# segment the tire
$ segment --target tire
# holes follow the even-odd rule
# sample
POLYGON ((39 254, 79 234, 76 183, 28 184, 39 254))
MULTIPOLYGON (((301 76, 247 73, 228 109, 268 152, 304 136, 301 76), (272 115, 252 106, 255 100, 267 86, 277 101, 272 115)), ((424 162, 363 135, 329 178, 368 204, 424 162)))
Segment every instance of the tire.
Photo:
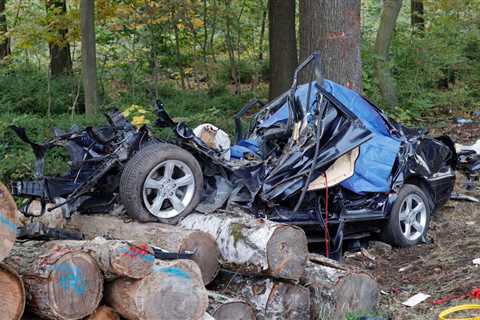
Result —
POLYGON ((383 230, 383 238, 391 244, 400 247, 405 247, 414 246, 425 239, 428 231, 432 210, 431 202, 427 193, 416 185, 410 184, 405 184, 400 191, 397 199, 392 207, 388 221, 383 230), (411 210, 408 210, 408 202, 412 200, 411 210), (410 237, 407 231, 407 225, 410 225, 410 237))
POLYGON ((157 221, 169 224, 174 224, 187 215, 198 205, 203 187, 203 175, 198 161, 187 151, 174 145, 163 143, 156 143, 144 147, 127 162, 122 174, 120 184, 120 200, 129 216, 141 222, 157 221))

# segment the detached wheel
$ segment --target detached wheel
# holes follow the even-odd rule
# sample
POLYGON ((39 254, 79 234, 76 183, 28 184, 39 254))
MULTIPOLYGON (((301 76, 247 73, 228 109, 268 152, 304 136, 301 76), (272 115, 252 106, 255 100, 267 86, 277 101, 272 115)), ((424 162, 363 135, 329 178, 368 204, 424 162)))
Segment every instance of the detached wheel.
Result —
POLYGON ((182 218, 190 213, 198 205, 203 187, 203 177, 199 163, 189 152, 173 145, 163 143, 159 143, 144 147, 128 161, 121 176, 120 189, 120 198, 129 216, 142 222, 157 221, 170 224, 175 224, 182 218))
POLYGON ((417 244, 426 237, 430 222, 431 212, 429 197, 422 189, 415 185, 409 184, 405 184, 400 191, 398 198, 392 208, 388 222, 384 230, 384 238, 393 245, 404 247, 412 246, 417 244))

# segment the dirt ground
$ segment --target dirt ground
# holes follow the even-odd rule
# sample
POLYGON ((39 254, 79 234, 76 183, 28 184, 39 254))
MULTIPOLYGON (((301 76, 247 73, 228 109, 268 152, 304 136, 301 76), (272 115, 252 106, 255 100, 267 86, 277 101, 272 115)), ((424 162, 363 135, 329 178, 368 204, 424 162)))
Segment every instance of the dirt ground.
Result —
MULTIPOLYGON (((451 201, 433 216, 428 237, 429 243, 410 248, 395 248, 390 250, 375 245, 367 250, 367 254, 356 255, 345 259, 346 263, 363 267, 370 270, 380 284, 382 292, 380 299, 379 313, 388 318, 406 320, 429 320, 438 319, 438 314, 446 308, 462 304, 473 303, 480 304, 480 300, 475 300, 464 297, 475 288, 480 288, 480 266, 475 266, 471 260, 480 257, 480 204, 465 202, 451 201), (420 292, 432 295, 429 299, 414 307, 405 307, 400 303, 420 292), (447 299, 446 303, 436 304, 438 299, 447 299)), ((459 126, 451 125, 441 131, 446 131, 458 141, 462 143, 473 143, 480 135, 480 125, 459 126)), ((467 191, 463 186, 465 179, 459 172, 457 175, 456 192, 480 197, 480 189, 467 191)), ((434 134, 439 133, 440 129, 433 130, 434 134)))

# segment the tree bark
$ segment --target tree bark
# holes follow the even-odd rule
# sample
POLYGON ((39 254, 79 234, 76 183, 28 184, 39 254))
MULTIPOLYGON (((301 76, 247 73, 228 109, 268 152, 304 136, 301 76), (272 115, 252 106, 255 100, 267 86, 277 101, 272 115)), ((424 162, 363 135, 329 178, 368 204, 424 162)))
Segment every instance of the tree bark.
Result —
POLYGON ((229 212, 227 213, 210 214, 206 215, 195 213, 188 216, 181 222, 182 226, 188 229, 204 231, 210 234, 216 239, 221 255, 221 264, 225 267, 242 273, 253 274, 263 273, 270 276, 287 279, 298 280, 303 274, 308 252, 307 239, 304 232, 298 227, 280 224, 266 220, 256 219, 246 214, 229 212))
POLYGON ((214 283, 216 291, 229 296, 241 298, 247 302, 255 309, 256 315, 258 320, 267 320, 271 319, 284 320, 295 320, 310 319, 310 293, 308 289, 302 286, 286 282, 278 281, 270 278, 241 276, 241 275, 228 272, 222 272, 214 283))
MULTIPOLYGON (((300 56, 302 61, 315 51, 319 51, 321 55, 324 77, 354 90, 358 92, 362 92, 362 68, 360 52, 361 44, 361 23, 360 15, 361 1, 357 0, 300 0, 300 56)), ((310 72, 306 73, 301 74, 301 82, 310 81, 310 72)))
POLYGON ((59 27, 57 22, 55 20, 62 16, 66 15, 67 11, 66 0, 46 0, 47 20, 49 31, 53 36, 53 40, 49 41, 50 65, 51 75, 54 77, 60 75, 72 73, 72 62, 70 50, 70 45, 66 37, 68 30, 67 28, 59 27))
POLYGON ((1 318, 5 320, 21 320, 25 306, 25 291, 22 280, 18 274, 11 268, 4 264, 0 263, 0 302, 0 310, 1 318))
POLYGON ((255 311, 252 306, 242 299, 234 298, 223 295, 216 292, 210 291, 208 294, 209 298, 209 302, 208 313, 212 315, 215 320, 256 320, 255 311))
POLYGON ((96 311, 85 320, 121 320, 119 315, 116 311, 109 307, 104 305, 98 307, 96 311))
POLYGON ((334 261, 318 255, 312 255, 307 265, 304 276, 302 277, 301 283, 310 289, 312 310, 311 319, 320 320, 326 319, 337 320, 341 320, 345 319, 348 313, 363 312, 373 312, 377 305, 379 289, 378 285, 374 279, 368 275, 360 271, 351 269, 341 265, 334 261))
POLYGON ((80 25, 82 48, 82 71, 83 83, 85 98, 85 113, 88 115, 93 115, 96 113, 97 103, 97 90, 96 67, 96 51, 95 28, 95 4, 94 0, 80 0, 80 25))
POLYGON ((5 10, 6 0, 0 0, 0 60, 1 60, 10 55, 11 51, 10 50, 10 38, 5 34, 8 32, 8 28, 7 23, 5 10))
POLYGON ((295 18, 295 0, 268 0, 269 16, 269 30, 270 76, 270 83, 269 92, 270 100, 280 95, 290 87, 294 71, 298 63, 295 18))
POLYGON ((17 208, 15 202, 13 198, 7 189, 4 185, 0 183, 0 262, 7 256, 14 245, 16 238, 16 214, 17 208))
POLYGON ((110 279, 116 278, 120 276, 136 279, 142 279, 152 272, 155 259, 152 248, 143 242, 135 241, 131 242, 119 240, 108 240, 98 237, 91 241, 52 241, 47 244, 49 246, 58 246, 64 248, 75 250, 80 250, 88 253, 96 260, 97 264, 104 274, 105 278, 110 279))
POLYGON ((424 7, 424 1, 422 0, 411 0, 411 25, 414 32, 418 32, 422 33, 425 29, 425 21, 424 16, 425 12, 424 7))
POLYGON ((220 268, 218 260, 220 255, 218 247, 214 238, 205 232, 187 230, 180 227, 156 223, 150 223, 126 222, 128 218, 121 216, 121 217, 108 214, 102 215, 74 215, 68 220, 64 218, 60 210, 49 212, 34 220, 52 228, 62 228, 81 232, 88 240, 100 236, 110 239, 141 241, 153 246, 157 246, 165 250, 173 252, 181 252, 190 251, 195 252, 192 259, 198 264, 202 272, 203 279, 205 284, 210 283, 216 276, 220 268))
MULTIPOLYGON (((264 47, 264 43, 266 26, 267 16, 267 9, 268 8, 264 9, 262 13, 261 28, 259 38, 259 53, 258 57, 259 61, 263 61, 264 59, 264 51, 263 53, 264 47)), ((269 0, 265 0, 267 1, 267 7, 268 5, 269 0)))
POLYGON ((57 320, 71 320, 82 319, 95 311, 102 297, 103 285, 103 276, 94 259, 89 255, 85 253, 55 246, 49 246, 40 241, 31 241, 23 243, 17 243, 14 247, 10 256, 4 262, 19 272, 22 276, 26 288, 28 305, 31 312, 43 318, 57 320))
POLYGON ((375 67, 377 80, 381 95, 386 105, 392 108, 396 108, 398 105, 398 100, 395 87, 395 81, 391 73, 390 66, 389 50, 394 34, 396 23, 402 4, 402 0, 384 0, 380 23, 375 43, 375 53, 377 58, 375 67))
POLYGON ((122 316, 129 320, 168 320, 172 319, 185 320, 194 320, 201 319, 207 310, 208 302, 208 293, 204 286, 198 266, 190 260, 178 260, 169 262, 157 260, 154 271, 148 276, 140 280, 134 280, 123 278, 114 281, 107 285, 105 293, 106 302, 122 316))

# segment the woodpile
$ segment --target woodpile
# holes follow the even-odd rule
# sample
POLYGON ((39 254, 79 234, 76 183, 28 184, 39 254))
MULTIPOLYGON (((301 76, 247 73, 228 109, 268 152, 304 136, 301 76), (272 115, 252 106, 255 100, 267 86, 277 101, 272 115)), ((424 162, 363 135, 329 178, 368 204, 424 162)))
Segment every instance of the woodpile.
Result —
MULTIPOLYGON (((377 284, 368 274, 347 267, 324 257, 308 253, 306 235, 297 227, 254 218, 242 212, 219 212, 207 215, 195 213, 187 217, 177 226, 154 223, 138 223, 119 215, 75 215, 68 219, 63 218, 60 210, 55 210, 40 217, 18 219, 20 224, 41 223, 49 227, 84 234, 85 240, 55 240, 49 241, 19 240, 13 245, 15 238, 3 247, 6 257, 0 267, 0 287, 9 289, 0 292, 2 319, 19 320, 23 313, 23 307, 26 302, 28 312, 42 319, 133 320, 184 320, 325 319, 344 319, 348 312, 374 310, 378 292, 377 284), (192 259, 159 260, 155 258, 155 247, 176 253, 193 252, 192 259)), ((15 215, 10 209, 8 216, 10 222, 15 215)), ((6 208, 5 202, 0 202, 0 208, 6 208)))

